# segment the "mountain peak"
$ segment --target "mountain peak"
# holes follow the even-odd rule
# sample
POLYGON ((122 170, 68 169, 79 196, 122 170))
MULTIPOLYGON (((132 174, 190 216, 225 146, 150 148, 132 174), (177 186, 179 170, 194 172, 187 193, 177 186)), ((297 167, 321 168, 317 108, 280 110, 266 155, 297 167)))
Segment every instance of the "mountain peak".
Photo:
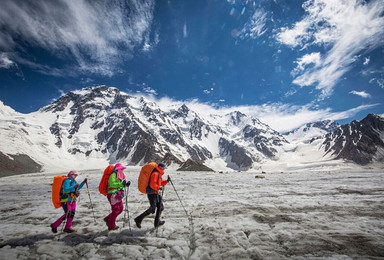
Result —
POLYGON ((302 143, 303 137, 299 134, 297 139, 283 136, 256 118, 238 111, 234 111, 223 116, 215 114, 203 116, 182 103, 176 110, 163 111, 155 101, 149 101, 144 97, 133 97, 115 88, 103 85, 70 92, 49 105, 34 113, 16 117, 12 116, 16 112, 0 102, 0 115, 11 115, 8 120, 4 120, 4 127, 0 130, 7 140, 0 148, 2 154, 24 154, 44 165, 63 164, 67 161, 70 166, 79 160, 79 165, 90 163, 103 164, 119 162, 134 165, 140 165, 152 161, 165 161, 169 164, 180 165, 188 160, 216 169, 218 164, 227 168, 245 170, 252 169, 265 162, 279 161, 284 156, 291 158, 286 152, 295 152, 299 145, 315 146, 320 158, 326 154, 331 154, 333 158, 355 159, 356 163, 367 163, 378 157, 384 146, 381 136, 384 130, 383 117, 371 114, 364 119, 338 128, 325 137, 325 134, 336 126, 334 122, 328 120, 305 125, 301 129, 308 141, 302 143), (314 138, 319 141, 312 144, 314 138), (321 143, 324 149, 320 149, 321 143))

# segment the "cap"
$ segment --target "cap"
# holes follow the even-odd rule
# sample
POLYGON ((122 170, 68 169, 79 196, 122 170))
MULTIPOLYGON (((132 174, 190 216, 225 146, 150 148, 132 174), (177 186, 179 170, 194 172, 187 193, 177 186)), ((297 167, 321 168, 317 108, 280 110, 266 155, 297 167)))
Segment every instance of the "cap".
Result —
POLYGON ((72 177, 72 175, 77 175, 78 176, 79 175, 78 171, 74 170, 71 170, 68 174, 67 176, 70 177, 72 177))
POLYGON ((125 167, 120 163, 118 163, 115 165, 115 169, 118 170, 123 170, 127 168, 125 167))
POLYGON ((160 167, 164 169, 166 169, 166 165, 164 163, 160 163, 159 162, 158 167, 160 167))

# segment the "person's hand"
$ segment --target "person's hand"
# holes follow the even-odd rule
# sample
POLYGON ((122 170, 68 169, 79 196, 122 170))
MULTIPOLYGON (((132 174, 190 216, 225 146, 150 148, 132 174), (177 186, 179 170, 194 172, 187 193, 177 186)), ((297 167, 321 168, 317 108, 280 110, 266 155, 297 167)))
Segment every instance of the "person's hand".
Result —
POLYGON ((170 182, 171 181, 171 177, 168 175, 167 181, 170 182))
POLYGON ((83 183, 87 183, 87 179, 86 177, 83 181, 83 183))
POLYGON ((123 185, 127 187, 129 187, 131 183, 130 181, 123 180, 123 185))
POLYGON ((77 189, 79 186, 79 184, 76 184, 74 187, 74 189, 77 189))

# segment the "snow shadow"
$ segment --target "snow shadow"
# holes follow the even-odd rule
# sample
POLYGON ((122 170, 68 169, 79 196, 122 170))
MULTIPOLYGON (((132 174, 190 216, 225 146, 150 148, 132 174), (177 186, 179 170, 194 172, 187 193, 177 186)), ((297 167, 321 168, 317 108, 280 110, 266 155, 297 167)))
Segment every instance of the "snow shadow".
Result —
POLYGON ((100 232, 85 234, 74 233, 70 234, 61 234, 61 238, 59 240, 64 242, 67 246, 76 246, 83 243, 90 243, 103 245, 122 244, 139 244, 145 242, 145 236, 155 231, 155 228, 144 230, 122 230, 121 232, 111 231, 105 230, 100 232))
POLYGON ((11 246, 13 248, 20 246, 29 246, 34 244, 39 241, 46 240, 52 240, 55 236, 56 235, 39 234, 38 235, 34 235, 20 238, 11 239, 1 244, 0 243, 0 248, 7 246, 11 246))

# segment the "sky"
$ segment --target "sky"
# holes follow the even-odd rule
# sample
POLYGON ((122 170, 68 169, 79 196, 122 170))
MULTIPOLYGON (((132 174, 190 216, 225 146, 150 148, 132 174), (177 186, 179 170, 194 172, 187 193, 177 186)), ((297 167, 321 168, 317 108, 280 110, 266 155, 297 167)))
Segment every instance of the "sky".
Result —
POLYGON ((88 1, 45 0, 37 1, 3 0, 0 12, 0 100, 18 112, 29 113, 51 103, 68 92, 90 86, 105 85, 115 87, 130 94, 150 96, 160 102, 183 102, 208 110, 249 111, 276 130, 287 131, 306 123, 320 120, 331 119, 343 124, 362 119, 369 113, 384 114, 384 2, 380 0, 311 0, 305 1, 273 0, 242 1, 228 0, 134 0, 124 1, 110 0, 88 1))

